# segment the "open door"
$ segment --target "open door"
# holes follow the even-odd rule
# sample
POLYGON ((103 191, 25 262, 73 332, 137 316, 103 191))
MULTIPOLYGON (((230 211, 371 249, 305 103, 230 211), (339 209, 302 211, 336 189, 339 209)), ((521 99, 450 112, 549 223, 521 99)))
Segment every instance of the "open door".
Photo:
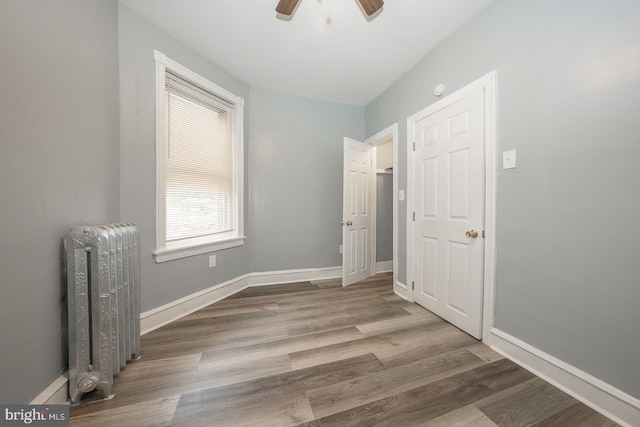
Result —
POLYGON ((343 286, 347 286, 372 275, 372 255, 369 250, 373 224, 371 203, 374 185, 372 146, 349 138, 344 138, 344 146, 343 205, 343 255, 342 259, 343 271, 343 286))

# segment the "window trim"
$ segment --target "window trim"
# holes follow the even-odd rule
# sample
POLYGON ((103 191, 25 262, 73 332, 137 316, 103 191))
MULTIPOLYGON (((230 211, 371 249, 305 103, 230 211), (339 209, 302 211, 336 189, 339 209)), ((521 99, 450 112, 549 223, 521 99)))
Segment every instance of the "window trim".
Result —
POLYGON ((154 54, 156 65, 155 143, 156 155, 156 214, 155 219, 156 241, 156 249, 153 253, 156 263, 197 255, 243 245, 245 241, 244 228, 244 152, 243 115, 244 99, 235 95, 205 78, 174 61, 155 49, 154 54), (209 236, 184 240, 175 242, 166 242, 165 219, 166 196, 164 192, 165 182, 165 161, 164 157, 165 133, 165 120, 164 116, 165 100, 165 74, 167 70, 233 104, 232 112, 233 185, 234 232, 230 234, 226 233, 222 236, 209 236))

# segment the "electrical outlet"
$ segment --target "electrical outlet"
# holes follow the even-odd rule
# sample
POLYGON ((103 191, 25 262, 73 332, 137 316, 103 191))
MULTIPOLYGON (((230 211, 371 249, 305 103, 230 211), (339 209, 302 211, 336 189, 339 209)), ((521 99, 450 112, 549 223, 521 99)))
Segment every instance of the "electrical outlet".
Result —
POLYGON ((511 169, 516 168, 516 150, 511 150, 503 152, 503 169, 511 169))
POLYGON ((342 254, 343 252, 343 245, 340 245, 339 248, 339 253, 342 254))
POLYGON ((209 258, 209 267, 211 268, 215 267, 217 262, 216 255, 211 255, 209 258))

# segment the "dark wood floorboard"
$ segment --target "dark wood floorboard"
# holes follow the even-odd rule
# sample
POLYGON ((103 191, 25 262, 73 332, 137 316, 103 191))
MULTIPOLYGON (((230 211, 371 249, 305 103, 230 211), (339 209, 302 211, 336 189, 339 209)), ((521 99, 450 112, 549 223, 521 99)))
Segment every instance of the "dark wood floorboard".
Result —
POLYGON ((114 399, 87 403, 71 408, 71 426, 342 426, 589 426, 616 426, 613 422, 491 350, 485 345, 424 309, 393 294, 391 274, 381 274, 345 288, 338 279, 284 284, 249 288, 143 336, 141 359, 130 363, 114 382, 114 399))

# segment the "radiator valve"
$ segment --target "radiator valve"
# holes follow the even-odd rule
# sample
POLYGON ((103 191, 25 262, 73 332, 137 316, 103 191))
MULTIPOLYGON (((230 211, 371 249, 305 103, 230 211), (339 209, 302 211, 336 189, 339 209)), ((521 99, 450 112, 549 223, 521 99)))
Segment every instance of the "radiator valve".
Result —
POLYGON ((99 382, 99 378, 95 374, 87 373, 79 376, 78 384, 78 389, 83 393, 87 393, 94 390, 99 382))

